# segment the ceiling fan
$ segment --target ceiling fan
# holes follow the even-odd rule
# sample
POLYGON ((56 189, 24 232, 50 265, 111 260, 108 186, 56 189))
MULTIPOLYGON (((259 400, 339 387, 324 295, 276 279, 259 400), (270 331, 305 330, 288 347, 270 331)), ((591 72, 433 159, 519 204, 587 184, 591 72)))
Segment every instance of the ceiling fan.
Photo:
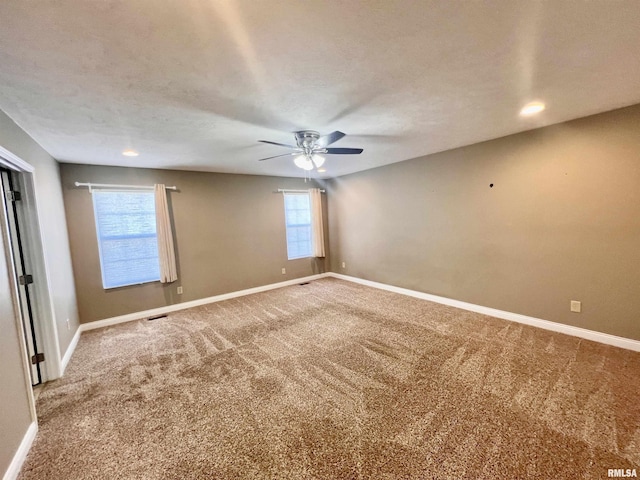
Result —
POLYGON ((339 154, 343 155, 360 154, 364 150, 360 148, 329 148, 327 147, 347 135, 339 131, 335 131, 322 137, 318 132, 310 130, 294 131, 296 145, 290 145, 263 140, 258 140, 260 142, 290 148, 293 152, 282 154, 260 159, 262 161, 285 156, 295 156, 294 161, 295 165, 305 170, 319 169, 324 163, 325 159, 322 155, 331 154, 339 154))

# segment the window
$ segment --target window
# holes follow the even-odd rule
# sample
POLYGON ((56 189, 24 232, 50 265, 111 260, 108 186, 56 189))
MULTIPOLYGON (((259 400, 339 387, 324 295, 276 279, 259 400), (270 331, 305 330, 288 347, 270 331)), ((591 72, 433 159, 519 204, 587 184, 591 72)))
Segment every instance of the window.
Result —
POLYGON ((92 194, 95 216, 103 285, 106 289, 160 280, 156 225, 154 192, 94 190, 92 194))
POLYGON ((308 193, 284 193, 287 247, 288 259, 290 260, 299 258, 310 257, 312 253, 311 219, 310 199, 308 193))

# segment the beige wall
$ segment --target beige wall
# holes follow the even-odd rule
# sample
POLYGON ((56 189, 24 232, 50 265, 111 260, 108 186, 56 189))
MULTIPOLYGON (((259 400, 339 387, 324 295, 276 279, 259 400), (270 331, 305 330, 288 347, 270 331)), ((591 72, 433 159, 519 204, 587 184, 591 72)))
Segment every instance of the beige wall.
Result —
POLYGON ((287 260, 284 220, 283 196, 273 192, 279 188, 305 189, 311 187, 301 179, 178 171, 61 164, 63 189, 81 322, 88 322, 273 283, 324 272, 326 261, 311 259, 287 260), (160 183, 177 186, 180 191, 168 193, 173 217, 178 263, 179 280, 172 284, 152 283, 106 290, 102 287, 96 234, 91 196, 87 189, 73 186, 76 181, 98 183, 145 185, 160 183), (184 293, 180 296, 175 292, 178 285, 184 286, 184 293), (282 267, 286 268, 286 275, 281 274, 282 267))
POLYGON ((0 111, 0 145, 35 168, 33 177, 35 185, 36 205, 43 244, 44 259, 46 266, 54 320, 56 325, 61 354, 64 355, 79 325, 73 277, 60 180, 59 165, 53 158, 6 115, 0 111), (69 319, 71 329, 67 328, 67 319, 69 319))
POLYGON ((640 177, 640 106, 628 108, 334 179, 328 183, 328 197, 333 271, 499 309, 640 340, 640 177), (583 313, 570 313, 570 300, 582 301, 583 313))

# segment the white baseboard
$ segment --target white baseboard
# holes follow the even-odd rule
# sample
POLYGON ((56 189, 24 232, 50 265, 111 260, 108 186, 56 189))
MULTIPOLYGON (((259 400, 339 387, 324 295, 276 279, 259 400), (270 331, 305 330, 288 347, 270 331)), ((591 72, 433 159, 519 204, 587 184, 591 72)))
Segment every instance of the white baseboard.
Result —
POLYGON ((105 327, 149 317, 166 314, 176 311, 275 289, 328 277, 333 277, 360 284, 438 303, 499 318, 537 327, 635 351, 640 351, 640 341, 562 324, 532 317, 465 302, 381 283, 332 272, 328 272, 266 285, 172 305, 81 324, 62 361, 62 370, 66 367, 76 346, 81 332, 105 327))
POLYGON ((80 325, 79 331, 86 331, 105 327, 149 317, 166 314, 176 311, 230 299, 253 294, 297 284, 311 281, 326 277, 328 272, 309 276, 242 290, 205 298, 176 304, 124 315, 91 322, 80 325))
POLYGON ((60 365, 60 376, 62 376, 65 370, 78 343, 81 333, 81 328, 78 328, 75 333, 66 351, 64 356, 61 360, 60 365))
POLYGON ((571 326, 537 318, 478 305, 403 288, 341 274, 330 272, 327 276, 333 277, 360 284, 442 304, 494 317, 528 325, 593 341, 635 351, 640 351, 640 341, 612 335, 578 327, 571 326))
POLYGON ((36 436, 38 429, 37 422, 33 421, 29 426, 8 468, 4 474, 3 480, 15 480, 18 476, 25 460, 36 436))

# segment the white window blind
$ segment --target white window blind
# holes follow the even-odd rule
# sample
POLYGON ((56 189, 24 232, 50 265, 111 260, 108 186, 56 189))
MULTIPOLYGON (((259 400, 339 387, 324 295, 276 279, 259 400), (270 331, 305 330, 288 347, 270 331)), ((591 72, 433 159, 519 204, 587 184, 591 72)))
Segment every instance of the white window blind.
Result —
POLYGON ((125 191, 93 190, 92 194, 95 216, 103 284, 106 289, 160 280, 156 226, 154 191, 125 191))
POLYGON ((284 193, 286 232, 288 260, 307 257, 312 256, 311 218, 310 201, 308 193, 284 193))

